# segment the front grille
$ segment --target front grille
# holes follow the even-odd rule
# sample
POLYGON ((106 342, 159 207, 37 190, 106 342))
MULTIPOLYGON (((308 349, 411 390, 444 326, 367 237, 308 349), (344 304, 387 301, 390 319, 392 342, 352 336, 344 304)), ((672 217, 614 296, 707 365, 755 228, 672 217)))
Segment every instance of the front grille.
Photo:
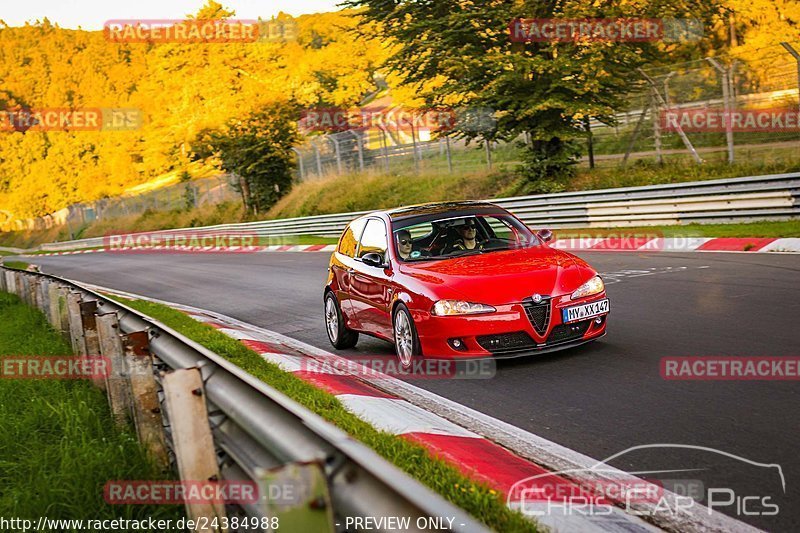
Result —
POLYGON ((554 327, 551 333, 546 340, 547 345, 558 343, 581 338, 586 332, 593 319, 568 324, 562 324, 554 327))
POLYGON ((536 342, 525 332, 515 332, 503 334, 478 336, 476 340, 481 347, 489 352, 497 354, 523 350, 536 347, 536 342))
POLYGON ((541 302, 542 303, 534 304, 531 299, 522 303, 529 320, 537 334, 544 335, 548 327, 550 319, 550 312, 551 302, 549 298, 548 298, 541 302))

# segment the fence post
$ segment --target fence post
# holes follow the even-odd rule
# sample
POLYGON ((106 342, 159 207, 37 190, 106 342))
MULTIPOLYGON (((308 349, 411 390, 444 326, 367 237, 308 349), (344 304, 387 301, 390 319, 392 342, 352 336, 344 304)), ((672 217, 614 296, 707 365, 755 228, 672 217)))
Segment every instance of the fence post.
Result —
POLYGON ((487 139, 486 138, 484 142, 485 146, 486 158, 487 165, 487 169, 490 170, 492 169, 492 163, 491 144, 491 140, 487 139))
POLYGON ((722 75, 722 87, 724 107, 726 131, 726 140, 728 152, 728 164, 734 164, 734 143, 732 121, 732 115, 733 111, 731 103, 730 86, 730 77, 728 69, 721 66, 715 59, 709 57, 705 59, 722 75))
POLYGON ((59 310, 59 285, 52 281, 48 286, 48 292, 49 308, 50 306, 49 315, 50 323, 56 331, 63 331, 61 323, 61 314, 59 310))
POLYGON ((412 143, 415 168, 415 172, 418 173, 420 172, 420 155, 418 151, 417 139, 414 127, 413 121, 409 122, 411 133, 412 143))
MULTIPOLYGON (((98 302, 95 300, 89 300, 80 303, 80 309, 84 332, 84 339, 86 350, 86 355, 92 357, 96 357, 100 355, 100 349, 96 318, 97 318, 98 302)), ((105 377, 93 378, 93 381, 97 387, 104 391, 106 390, 105 377)))
MULTIPOLYGON (((174 370, 161 376, 167 413, 180 413, 180 416, 170 416, 170 422, 173 444, 180 480, 218 480, 220 475, 211 431, 208 421, 208 414, 201 372, 196 368, 174 370)), ((186 503, 187 517, 196 520, 201 517, 225 517, 224 503, 203 502, 186 503)))
POLYGON ((131 408, 127 385, 125 364, 123 356, 124 350, 120 333, 117 314, 113 312, 97 316, 97 331, 101 355, 110 361, 111 367, 106 377, 106 388, 112 416, 116 424, 121 427, 127 425, 127 418, 131 408))
POLYGON ((796 51, 788 42, 781 42, 780 44, 793 56, 796 62, 797 70, 797 77, 798 99, 798 104, 800 107, 800 52, 796 51))
POLYGON ((667 111, 671 108, 671 101, 669 93, 669 82, 672 77, 677 74, 675 71, 671 71, 663 80, 664 100, 664 105, 667 111))
POLYGON ((6 291, 12 294, 16 294, 17 286, 16 276, 16 272, 12 270, 5 271, 6 279, 6 291))
POLYGON ((445 138, 446 154, 448 167, 448 171, 451 175, 453 172, 453 166, 450 141, 449 135, 446 135, 445 138))
POLYGON ((75 292, 69 291, 67 295, 67 307, 69 326, 70 337, 73 353, 80 356, 87 355, 82 319, 81 308, 81 295, 75 292))
POLYGON ((39 309, 40 307, 39 286, 40 282, 37 276, 26 276, 28 279, 28 284, 30 304, 33 308, 39 309))
POLYGON ((390 168, 388 149, 387 134, 383 127, 379 125, 378 127, 381 133, 381 141, 384 158, 384 163, 386 172, 388 173, 390 168))
POLYGON ((315 155, 317 170, 317 176, 320 177, 322 176, 322 172, 321 159, 319 148, 315 142, 314 144, 315 155))
POLYGON ((71 333, 68 306, 68 298, 70 291, 68 287, 59 286, 58 289, 57 308, 59 316, 59 322, 62 335, 66 341, 71 343, 71 333))
POLYGON ((585 127, 587 134, 587 145, 589 161, 589 168, 592 169, 595 167, 594 149, 593 140, 593 133, 591 127, 591 118, 588 116, 584 117, 585 127))
POLYGON ((339 143, 333 134, 328 136, 330 141, 334 143, 335 150, 335 154, 337 166, 337 171, 339 175, 342 175, 342 163, 339 143))
POLYGON ((351 129, 351 133, 355 136, 359 161, 359 168, 362 173, 364 169, 364 163, 363 150, 362 139, 360 135, 355 132, 354 133, 351 129))
POLYGON ((302 156, 299 150, 293 147, 291 149, 296 155, 298 163, 299 175, 300 181, 303 181, 305 177, 304 169, 303 160, 302 156))
POLYGON ((18 288, 18 295, 23 302, 30 305, 30 294, 28 289, 29 283, 27 276, 19 272, 17 276, 18 288))
POLYGON ((39 278, 38 289, 39 308, 44 315, 48 323, 52 323, 50 315, 49 292, 49 286, 51 282, 48 278, 39 278))
POLYGON ((146 330, 125 335, 123 339, 125 364, 128 376, 132 414, 139 440, 161 465, 168 465, 168 455, 165 443, 160 413, 160 407, 154 373, 153 359, 149 351, 149 339, 146 330))
POLYGON ((15 285, 14 275, 11 270, 7 270, 3 272, 4 281, 5 279, 4 286, 4 290, 9 293, 13 294, 15 285))
POLYGON ((657 163, 661 166, 663 164, 661 130, 660 123, 661 116, 659 104, 654 93, 654 87, 651 87, 650 95, 651 103, 651 114, 653 122, 653 132, 657 163))

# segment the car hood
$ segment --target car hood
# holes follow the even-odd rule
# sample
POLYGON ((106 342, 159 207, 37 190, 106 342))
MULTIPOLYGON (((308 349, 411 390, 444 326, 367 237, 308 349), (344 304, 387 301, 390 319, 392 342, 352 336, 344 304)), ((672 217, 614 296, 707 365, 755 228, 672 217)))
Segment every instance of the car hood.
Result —
POLYGON ((403 264, 401 272, 429 288, 434 298, 452 298, 455 292, 467 301, 497 305, 518 302, 537 293, 544 295, 556 296, 572 292, 596 273, 587 263, 572 255, 544 245, 530 248, 490 252, 416 264, 403 264))

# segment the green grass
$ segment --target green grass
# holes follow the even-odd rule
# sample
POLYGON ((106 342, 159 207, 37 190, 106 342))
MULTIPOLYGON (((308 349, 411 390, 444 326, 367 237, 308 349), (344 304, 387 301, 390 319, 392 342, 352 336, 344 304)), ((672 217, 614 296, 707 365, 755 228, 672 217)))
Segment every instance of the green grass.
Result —
POLYGON ((396 436, 379 431, 350 412, 333 396, 280 369, 277 365, 267 362, 254 351, 210 326, 196 321, 184 313, 159 304, 137 300, 133 301, 120 299, 126 304, 154 318, 217 353, 334 424, 371 448, 404 471, 423 483, 495 530, 505 532, 537 531, 536 525, 522 515, 507 508, 503 496, 481 484, 466 477, 455 468, 444 461, 433 457, 421 446, 396 436))
POLYGON ((25 270, 29 267, 29 263, 22 261, 5 261, 4 260, 3 265, 10 268, 21 270, 25 270))
MULTIPOLYGON (((182 515, 182 506, 110 506, 103 501, 103 487, 108 480, 126 480, 165 479, 166 475, 152 463, 130 429, 118 431, 112 421, 104 394, 87 381, 22 380, 0 379, 0 418, 3 430, 0 434, 0 516, 35 520, 42 515, 52 519, 145 519, 149 517, 178 520, 182 515)), ((0 292, 0 354, 46 356, 71 355, 71 348, 47 323, 41 313, 25 305, 14 295, 0 292)))
POLYGON ((386 176, 369 174, 341 176, 303 182, 295 186, 289 194, 278 202, 268 213, 267 218, 273 219, 380 209, 447 199, 452 200, 482 199, 513 194, 517 189, 517 178, 507 173, 489 173, 482 171, 469 174, 457 173, 451 175, 446 171, 416 175, 411 173, 386 176))

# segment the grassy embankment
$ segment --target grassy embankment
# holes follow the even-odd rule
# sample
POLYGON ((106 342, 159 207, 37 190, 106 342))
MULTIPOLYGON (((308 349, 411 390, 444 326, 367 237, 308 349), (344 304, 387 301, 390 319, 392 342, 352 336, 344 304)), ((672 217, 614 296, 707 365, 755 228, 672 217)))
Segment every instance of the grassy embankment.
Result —
MULTIPOLYGON (((0 516, 37 520, 41 515, 53 519, 108 519, 121 518, 141 520, 150 517, 175 520, 182 516, 183 506, 111 506, 103 501, 103 487, 108 480, 127 480, 164 479, 166 475, 151 462, 130 428, 120 432, 113 424, 104 393, 87 381, 24 380, 0 379, 0 418, 3 430, 0 434, 0 516)), ((0 292, 0 358, 20 355, 53 356, 71 355, 71 348, 50 326, 40 312, 25 305, 14 295, 0 292)))

